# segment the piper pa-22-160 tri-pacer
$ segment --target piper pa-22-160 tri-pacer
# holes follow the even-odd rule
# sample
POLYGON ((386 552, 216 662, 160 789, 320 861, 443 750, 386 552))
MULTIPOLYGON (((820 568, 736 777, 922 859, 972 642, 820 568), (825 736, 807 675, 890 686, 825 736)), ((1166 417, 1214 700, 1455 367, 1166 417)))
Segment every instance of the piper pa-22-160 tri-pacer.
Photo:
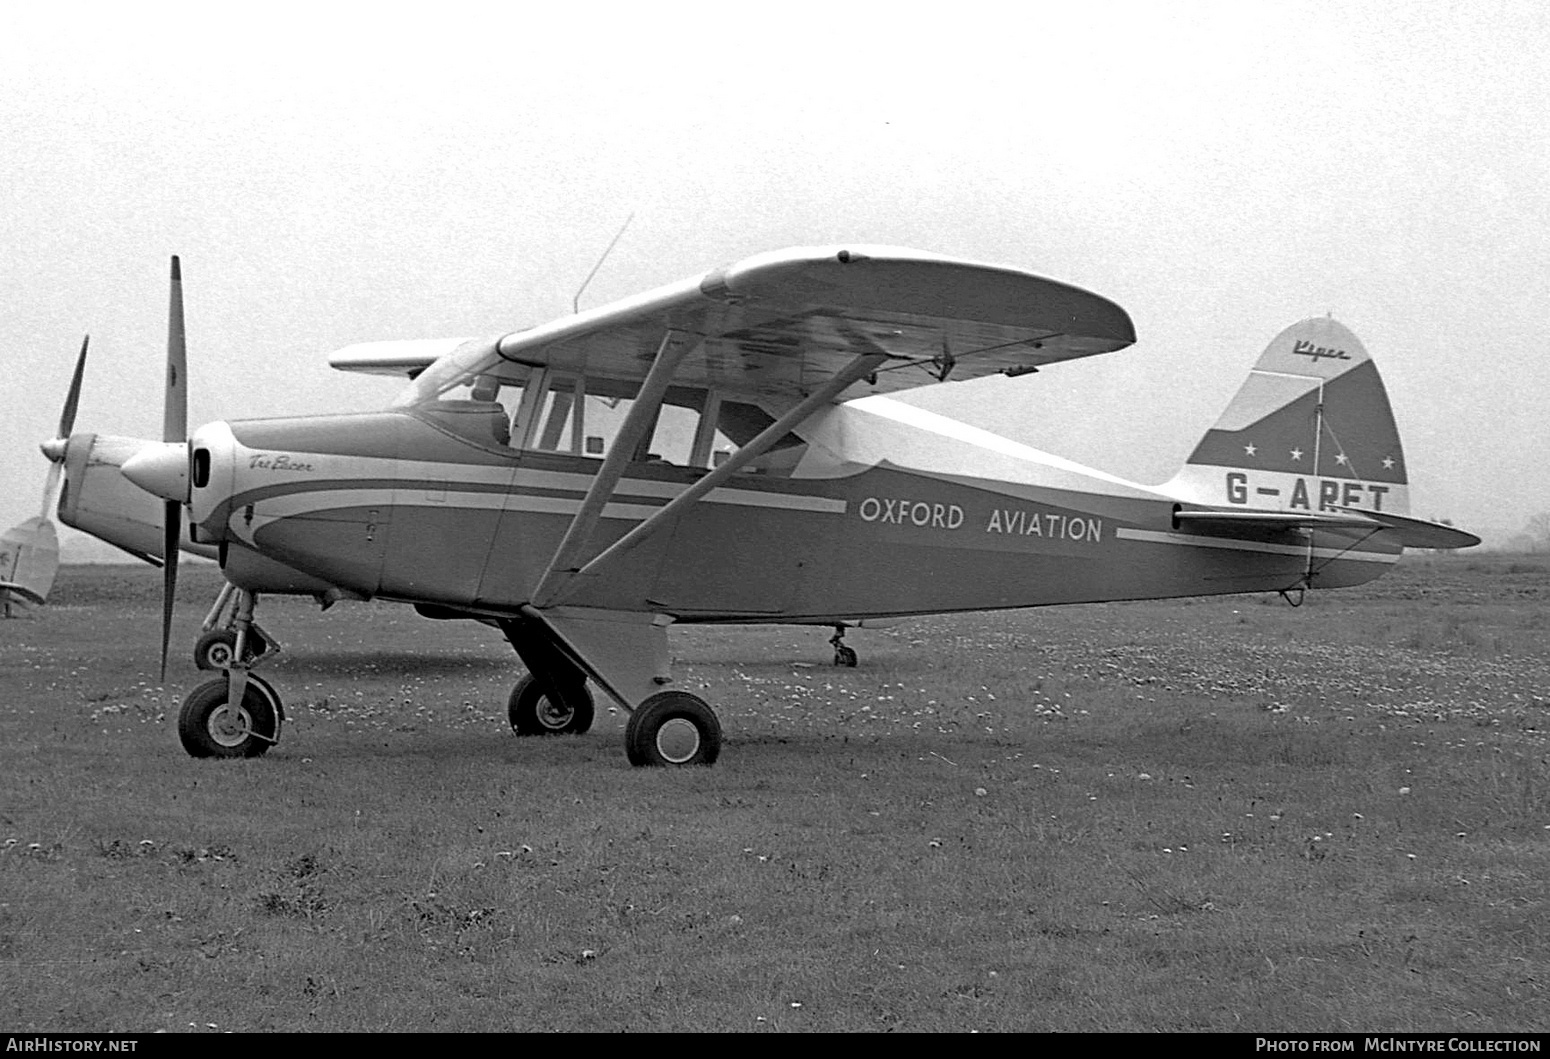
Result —
MULTIPOLYGON (((889 397, 889 392, 999 373, 1015 377, 1047 364, 1121 349, 1135 340, 1129 315, 1105 298, 1033 274, 902 249, 868 246, 771 252, 614 304, 492 339, 362 344, 333 354, 335 368, 410 376, 402 397, 383 413, 210 423, 184 443, 172 409, 167 444, 146 449, 123 465, 124 476, 164 499, 171 533, 185 504, 195 540, 218 545, 224 574, 239 589, 238 638, 252 621, 251 588, 279 563, 337 598, 382 598, 413 603, 425 614, 496 621, 530 672, 513 692, 513 712, 540 719, 529 731, 585 731, 594 716, 590 683, 627 710, 626 753, 633 764, 710 764, 720 751, 721 727, 709 704, 672 684, 666 635, 674 622, 839 624, 860 619, 1083 602, 1350 586, 1378 577, 1409 547, 1465 548, 1478 537, 1408 516, 1407 469, 1383 384, 1359 340, 1334 320, 1313 318, 1286 329, 1271 342, 1226 412, 1171 482, 1148 487, 1078 465, 889 397)), ((178 721, 183 746, 195 756, 257 756, 278 739, 284 711, 274 687, 248 670, 240 643, 227 672, 190 692, 178 721)))

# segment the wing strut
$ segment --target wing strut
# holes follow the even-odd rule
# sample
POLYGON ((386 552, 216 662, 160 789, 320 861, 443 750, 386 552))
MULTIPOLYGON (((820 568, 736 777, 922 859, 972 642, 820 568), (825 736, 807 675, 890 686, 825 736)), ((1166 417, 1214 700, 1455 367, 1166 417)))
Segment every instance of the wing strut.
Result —
POLYGON ((534 590, 532 604, 538 607, 547 606, 556 595, 562 583, 577 571, 578 562, 588 543, 606 504, 612 495, 644 433, 655 419, 668 386, 680 362, 698 344, 697 337, 670 329, 664 336, 640 390, 582 503, 534 590))
POLYGON ((558 604, 578 588, 583 578, 596 576, 601 568, 633 549, 657 533, 684 509, 723 483, 850 385, 873 372, 892 356, 874 347, 872 351, 858 355, 843 369, 763 430, 718 467, 708 473, 582 567, 566 583, 551 585, 546 595, 543 584, 534 596, 534 606, 541 608, 558 604))

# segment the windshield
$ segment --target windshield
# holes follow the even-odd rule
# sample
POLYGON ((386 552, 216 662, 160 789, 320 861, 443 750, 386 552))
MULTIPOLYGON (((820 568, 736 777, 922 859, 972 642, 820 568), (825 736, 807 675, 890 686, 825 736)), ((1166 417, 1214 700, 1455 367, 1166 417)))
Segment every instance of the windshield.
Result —
POLYGON ((473 340, 437 360, 417 376, 390 404, 391 409, 404 409, 419 406, 441 399, 444 393, 462 388, 471 388, 476 377, 488 376, 499 381, 504 371, 512 382, 520 383, 531 370, 528 366, 513 363, 501 357, 494 343, 487 340, 473 340))

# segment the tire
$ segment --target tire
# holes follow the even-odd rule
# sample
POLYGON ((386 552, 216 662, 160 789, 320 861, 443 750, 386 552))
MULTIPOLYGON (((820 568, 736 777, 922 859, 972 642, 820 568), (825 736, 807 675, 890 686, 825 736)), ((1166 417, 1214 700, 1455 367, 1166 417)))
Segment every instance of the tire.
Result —
POLYGON ((235 631, 228 629, 212 629, 199 637, 194 648, 194 661, 197 668, 206 671, 221 670, 229 667, 235 656, 235 631))
POLYGON ((279 735, 280 717, 278 697, 268 685, 250 674, 240 710, 232 711, 228 705, 228 680, 224 675, 196 687, 185 699, 178 720, 179 738, 186 752, 196 758, 250 758, 264 755, 279 735))
POLYGON ((569 700, 557 703, 552 700, 546 688, 531 674, 526 674, 514 687, 508 699, 508 721, 513 731, 519 736, 573 734, 580 735, 589 730, 594 720, 595 712, 593 699, 584 682, 576 685, 574 694, 569 700))
POLYGON ((835 666, 855 668, 858 663, 858 656, 855 650, 845 645, 838 645, 835 651, 834 662, 835 666))
POLYGON ((709 766, 717 760, 722 742, 721 726, 715 714, 706 703, 690 693, 679 691, 663 691, 648 697, 630 716, 625 737, 628 761, 634 766, 709 766))

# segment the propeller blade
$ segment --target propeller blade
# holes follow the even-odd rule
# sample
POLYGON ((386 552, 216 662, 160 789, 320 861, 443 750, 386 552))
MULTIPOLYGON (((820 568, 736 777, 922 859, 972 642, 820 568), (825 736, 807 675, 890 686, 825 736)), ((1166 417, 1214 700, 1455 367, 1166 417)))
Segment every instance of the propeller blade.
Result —
POLYGON ((175 255, 171 259, 171 289, 169 307, 167 374, 164 407, 163 441, 185 441, 187 437, 187 416, 186 351, 180 258, 175 255))
MULTIPOLYGON (((166 387, 165 391, 163 441, 168 442, 185 442, 187 438, 186 348, 180 258, 174 254, 171 261, 166 387)), ((180 548, 182 500, 168 499, 163 502, 163 603, 160 666, 160 680, 164 683, 173 614, 180 548)))
POLYGON ((57 490, 67 450, 68 441, 72 433, 77 412, 89 342, 89 333, 83 339, 55 438, 41 444, 41 449, 51 464, 45 481, 41 511, 44 518, 48 518, 57 490))
POLYGON ((73 376, 62 413, 56 438, 68 439, 72 433, 77 411, 89 341, 89 333, 84 338, 78 357, 73 376))
POLYGON ((168 500, 163 502, 164 533, 163 538, 163 601, 160 670, 160 681, 164 683, 173 614, 173 605, 177 580, 182 505, 178 501, 168 500))
POLYGON ((45 481, 41 514, 44 519, 48 519, 62 472, 62 462, 51 462, 45 481))

